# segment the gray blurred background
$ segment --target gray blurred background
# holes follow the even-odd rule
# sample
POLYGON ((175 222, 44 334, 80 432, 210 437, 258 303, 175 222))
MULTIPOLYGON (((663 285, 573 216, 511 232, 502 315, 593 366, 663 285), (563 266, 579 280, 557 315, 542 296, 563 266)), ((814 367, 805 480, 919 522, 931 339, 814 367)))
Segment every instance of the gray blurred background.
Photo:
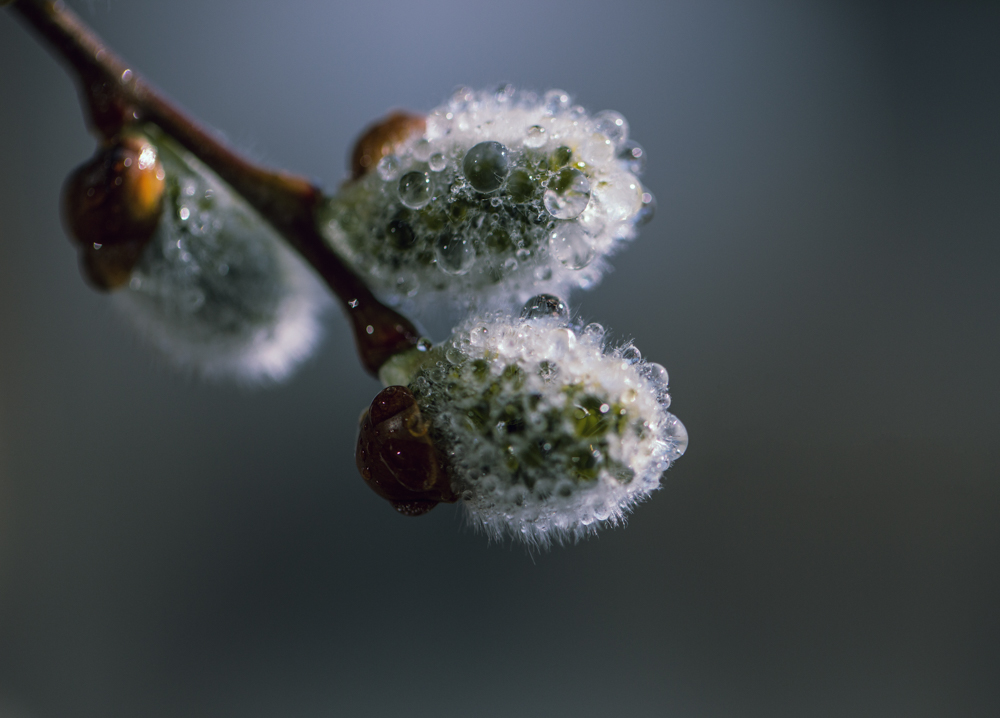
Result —
POLYGON ((595 292, 574 298, 574 306, 670 369, 675 410, 691 432, 691 448, 625 528, 535 557, 464 529, 458 508, 441 507, 422 519, 404 519, 364 486, 352 464, 356 416, 379 389, 359 368, 343 317, 335 310, 320 354, 285 386, 253 391, 181 377, 150 357, 101 297, 84 286, 56 212, 61 181, 92 149, 69 78, 8 11, 0 11, 0 717, 260 716, 1000 716, 1000 280, 1000 10, 995 3, 591 2, 266 3, 96 0, 70 3, 148 78, 254 158, 338 184, 347 150, 360 128, 395 106, 427 111, 459 85, 568 89, 590 110, 619 109, 651 158, 645 181, 658 198, 659 213, 595 292))

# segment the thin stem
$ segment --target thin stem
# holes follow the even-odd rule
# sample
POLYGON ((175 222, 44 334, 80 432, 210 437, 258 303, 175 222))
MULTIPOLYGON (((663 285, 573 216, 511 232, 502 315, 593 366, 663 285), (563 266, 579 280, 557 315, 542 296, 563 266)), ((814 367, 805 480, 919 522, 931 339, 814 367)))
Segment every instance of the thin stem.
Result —
POLYGON ((322 192, 303 177, 262 167, 245 159, 169 101, 112 52, 96 34, 61 1, 17 0, 10 7, 45 40, 76 78, 91 130, 107 141, 129 126, 149 122, 158 126, 206 164, 256 209, 315 270, 333 291, 351 321, 361 363, 374 375, 388 358, 417 344, 419 336, 411 321, 377 301, 365 283, 346 266, 325 241, 317 228, 316 213, 323 201, 322 192))

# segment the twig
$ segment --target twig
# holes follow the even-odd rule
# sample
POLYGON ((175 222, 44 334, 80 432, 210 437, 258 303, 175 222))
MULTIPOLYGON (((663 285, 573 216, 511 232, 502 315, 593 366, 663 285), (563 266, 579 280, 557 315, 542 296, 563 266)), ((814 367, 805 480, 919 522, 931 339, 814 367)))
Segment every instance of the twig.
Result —
POLYGON ((325 242, 317 227, 316 213, 322 202, 322 192, 303 177, 264 168, 246 160, 170 102, 113 53, 87 25, 61 1, 15 0, 10 8, 43 37, 76 77, 91 130, 107 141, 129 126, 149 122, 158 126, 206 164, 246 200, 316 270, 339 299, 352 324, 359 356, 366 369, 374 375, 388 358, 417 344, 419 336, 411 321, 377 301, 364 282, 347 267, 325 242))

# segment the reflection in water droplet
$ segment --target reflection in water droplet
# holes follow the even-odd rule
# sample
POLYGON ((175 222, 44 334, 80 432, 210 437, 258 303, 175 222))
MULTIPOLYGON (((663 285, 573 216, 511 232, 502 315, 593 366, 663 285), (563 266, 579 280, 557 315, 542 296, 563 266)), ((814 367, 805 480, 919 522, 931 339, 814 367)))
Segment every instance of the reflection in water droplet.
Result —
POLYGON ((463 171, 473 188, 480 192, 485 193, 493 192, 501 186, 509 171, 508 149, 501 143, 493 141, 485 141, 474 146, 466 153, 463 163, 463 171))
POLYGON ((398 157, 394 155, 386 155, 379 160, 376 170, 383 181, 390 181, 397 178, 401 169, 401 163, 398 157))
POLYGON ((547 139, 545 129, 538 125, 533 125, 527 129, 526 136, 523 143, 526 147, 533 148, 540 148, 546 143, 547 139))
POLYGON ((569 310, 565 303, 557 296, 550 294, 541 294, 533 297, 526 302, 521 312, 521 318, 526 319, 552 318, 567 319, 569 315, 569 310))
POLYGON ((431 198, 430 176, 424 172, 409 172, 401 177, 398 184, 399 197, 403 205, 411 209, 419 209, 427 204, 431 198))
POLYGON ((558 225, 550 234, 550 251, 563 265, 571 269, 581 269, 587 266, 594 258, 595 252, 585 231, 577 223, 565 222, 558 225))
POLYGON ((460 275, 467 273, 475 261, 475 251, 471 243, 465 239, 448 235, 443 235, 438 240, 435 247, 435 255, 439 268, 447 274, 460 275))
POLYGON ((571 168, 564 168, 550 181, 549 188, 544 192, 543 200, 546 210, 555 217, 559 219, 572 219, 580 215, 586 208, 590 200, 590 183, 584 172, 571 168))
POLYGON ((439 152, 432 154, 429 158, 428 163, 431 170, 435 172, 440 172, 447 166, 447 160, 444 154, 439 152))

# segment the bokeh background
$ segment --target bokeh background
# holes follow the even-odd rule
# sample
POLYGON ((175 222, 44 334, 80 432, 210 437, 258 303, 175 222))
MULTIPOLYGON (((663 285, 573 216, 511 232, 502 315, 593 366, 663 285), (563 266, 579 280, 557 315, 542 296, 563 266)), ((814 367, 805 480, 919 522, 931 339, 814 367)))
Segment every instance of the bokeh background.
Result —
POLYGON ((588 108, 621 110, 651 159, 645 180, 658 199, 658 214, 597 290, 574 298, 573 307, 669 367, 676 411, 691 432, 691 447, 625 529, 535 556, 466 530, 457 507, 440 507, 422 519, 401 518, 364 486, 352 465, 356 417, 379 388, 357 365, 344 318, 334 310, 323 349, 288 384, 262 391, 203 384, 153 360, 101 297, 84 286, 56 213, 60 183, 92 150, 69 78, 8 11, 0 11, 0 717, 264 716, 1000 716, 1000 46, 996 3, 542 1, 369 3, 97 0, 69 3, 154 83, 259 160, 339 183, 349 145, 363 126, 393 107, 429 110, 460 84, 565 88, 588 108))

